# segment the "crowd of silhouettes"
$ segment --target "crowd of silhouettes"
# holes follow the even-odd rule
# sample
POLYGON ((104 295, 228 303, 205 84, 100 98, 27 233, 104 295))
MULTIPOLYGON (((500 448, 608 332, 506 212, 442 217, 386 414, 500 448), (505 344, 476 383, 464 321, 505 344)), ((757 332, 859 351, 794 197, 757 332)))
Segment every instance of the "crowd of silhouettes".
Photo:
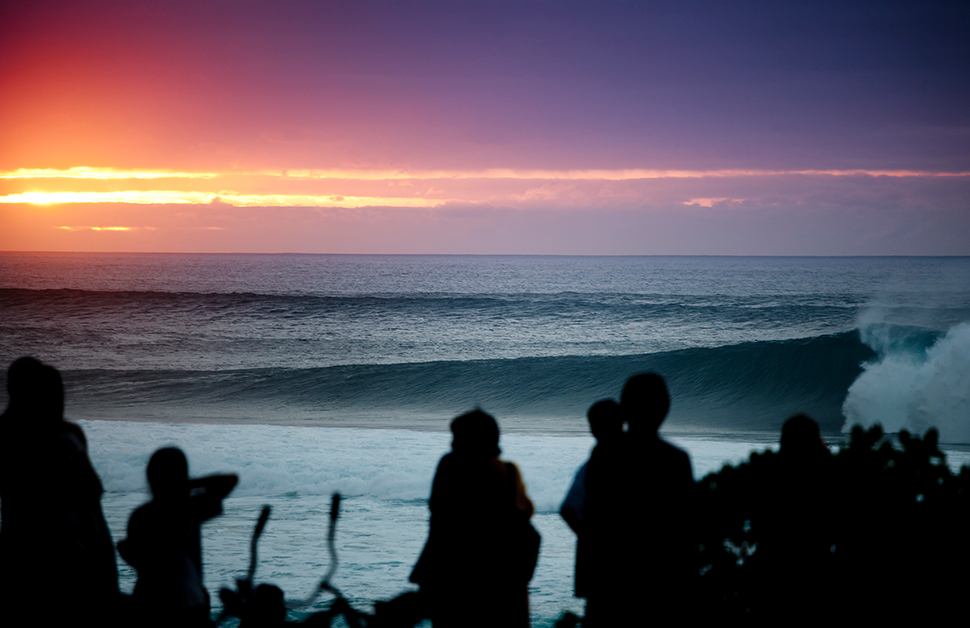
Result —
MULTIPOLYGON (((695 483, 688 455, 658 435, 672 402, 662 376, 650 372, 629 378, 618 400, 599 400, 587 412, 595 444, 588 461, 578 470, 559 513, 576 535, 575 596, 587 599, 583 627, 594 628, 730 621, 753 625, 820 622, 832 617, 869 622, 941 622, 960 613, 970 544, 970 466, 954 475, 940 450, 935 429, 920 438, 901 431, 897 448, 879 427, 853 430, 850 441, 833 453, 812 418, 800 413, 784 422, 778 452, 753 453, 747 463, 725 467, 695 483)), ((156 450, 146 467, 152 500, 135 510, 117 552, 138 572, 133 595, 120 594, 114 546, 101 509, 102 485, 90 462, 83 430, 64 419, 64 386, 57 369, 26 356, 13 362, 7 374, 8 405, 0 420, 0 621, 3 625, 212 626, 210 598, 204 586, 200 525, 219 514, 238 477, 227 474, 191 479, 186 456, 177 447, 156 450)), ((307 625, 328 625, 340 613, 351 627, 410 626, 429 618, 435 628, 528 627, 530 622, 528 587, 538 560, 541 538, 530 522, 534 509, 517 466, 500 458, 500 428, 493 417, 477 409, 451 421, 452 449, 440 460, 431 486, 429 536, 409 579, 420 589, 376 606, 376 614, 358 612, 340 595, 329 611, 309 616, 307 625)), ((253 585, 251 568, 245 595, 223 590, 223 603, 250 628, 283 625, 287 613, 282 590, 269 584, 253 585)), ((580 619, 567 613, 556 625, 576 625, 580 619)), ((253 538, 252 553, 266 519, 268 507, 253 538)))
POLYGON ((118 544, 119 553, 139 574, 132 597, 120 594, 114 545, 101 508, 102 485, 88 457, 86 439, 80 427, 64 419, 64 386, 58 370, 31 357, 16 359, 7 372, 8 407, 0 418, 0 609, 3 626, 88 626, 211 626, 208 594, 202 583, 201 523, 221 513, 221 503, 238 481, 234 474, 189 479, 186 456, 176 448, 161 449, 153 455, 146 470, 154 500, 136 510, 129 521, 128 538, 118 544))

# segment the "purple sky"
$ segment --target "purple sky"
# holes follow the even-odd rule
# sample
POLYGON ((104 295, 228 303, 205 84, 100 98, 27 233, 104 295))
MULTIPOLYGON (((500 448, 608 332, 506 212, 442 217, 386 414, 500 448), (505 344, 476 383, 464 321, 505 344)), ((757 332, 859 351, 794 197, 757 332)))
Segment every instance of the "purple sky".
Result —
POLYGON ((919 2, 672 2, 602 3, 540 2, 47 2, 0 5, 0 249, 499 253, 970 254, 970 4, 919 2), (80 178, 66 170, 81 167, 116 173, 111 180, 80 178), (172 177, 136 178, 136 171, 168 172, 172 177), (43 178, 20 170, 55 169, 43 178))

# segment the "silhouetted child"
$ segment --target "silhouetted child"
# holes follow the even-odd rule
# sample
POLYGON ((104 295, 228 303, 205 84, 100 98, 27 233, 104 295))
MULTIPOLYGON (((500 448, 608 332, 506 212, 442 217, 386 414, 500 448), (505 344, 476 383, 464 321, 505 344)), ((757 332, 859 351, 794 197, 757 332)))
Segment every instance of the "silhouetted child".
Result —
POLYGON ((13 362, 6 377, 10 403, 0 419, 0 498, 2 522, 0 529, 0 625, 55 625, 69 622, 112 624, 119 597, 114 548, 101 508, 102 485, 90 462, 82 429, 63 419, 64 393, 61 376, 56 369, 27 356, 13 362))
POLYGON ((216 475, 190 480, 187 461, 182 451, 176 448, 163 448, 153 454, 146 470, 153 500, 135 510, 129 521, 127 538, 119 544, 119 551, 124 559, 137 570, 138 576, 133 595, 140 623, 158 626, 178 625, 191 626, 209 625, 209 596, 203 585, 200 532, 200 524, 222 513, 222 501, 234 488, 238 479, 235 475, 216 475))
POLYGON ((625 384, 621 398, 621 407, 629 428, 616 445, 595 448, 587 467, 587 497, 581 535, 588 552, 583 568, 582 578, 587 596, 587 613, 583 625, 589 628, 653 624, 664 625, 683 620, 690 609, 687 599, 695 564, 696 545, 693 536, 693 476, 688 455, 659 437, 658 430, 669 410, 670 398, 663 378, 653 373, 635 375, 625 384))
MULTIPOLYGON (((586 571, 584 566, 586 550, 581 531, 586 499, 586 475, 587 461, 578 469, 573 482, 560 509, 560 514, 573 531, 578 535, 575 574, 575 597, 586 597, 585 588, 582 578, 586 571)), ((597 446, 609 447, 618 442, 623 434, 623 418, 619 404, 612 400, 601 400, 591 406, 587 414, 590 430, 597 442, 597 446)))
POLYGON ((499 460, 499 429, 493 417, 477 410, 457 417, 450 423, 453 436, 452 451, 441 459, 434 478, 429 504, 431 515, 428 541, 409 579, 421 586, 421 593, 427 599, 435 628, 463 627, 468 628, 500 626, 525 628, 529 625, 528 584, 538 553, 538 535, 528 522, 534 511, 516 465, 499 460))

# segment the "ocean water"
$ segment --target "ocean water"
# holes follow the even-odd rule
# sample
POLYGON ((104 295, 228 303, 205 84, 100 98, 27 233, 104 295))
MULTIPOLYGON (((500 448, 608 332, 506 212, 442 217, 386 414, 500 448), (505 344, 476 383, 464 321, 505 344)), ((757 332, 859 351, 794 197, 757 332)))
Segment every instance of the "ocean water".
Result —
MULTIPOLYGON (((174 444, 186 451, 193 475, 229 471, 240 474, 240 485, 225 504, 225 515, 204 526, 205 582, 212 593, 246 573, 249 538, 262 504, 269 504, 274 512, 261 539, 256 581, 277 583, 293 600, 307 597, 330 565, 326 545, 330 495, 339 490, 342 498, 336 545, 340 564, 334 582, 358 608, 367 609, 374 600, 388 599, 412 587, 406 582, 427 537, 427 498, 437 461, 450 445, 450 437, 443 432, 373 429, 81 421, 92 447, 91 458, 108 490, 102 503, 115 539, 122 538, 129 513, 148 498, 143 472, 153 448, 174 444)), ((503 457, 514 460, 520 468, 537 511, 533 522, 543 537, 539 564, 531 585, 531 606, 536 626, 549 626, 567 609, 582 615, 582 603, 571 596, 575 537, 558 515, 558 508, 578 466, 585 461, 593 444, 591 437, 513 434, 502 437, 503 457)), ((678 439, 692 454, 695 471, 699 476, 718 469, 726 461, 738 463, 751 451, 751 443, 688 439, 678 439)), ((121 562, 121 587, 129 592, 134 585, 134 571, 121 562)), ((324 608, 329 600, 323 595, 316 605, 301 614, 324 608)))
MULTIPOLYGON (((890 430, 939 428, 954 465, 965 461, 970 440, 970 258, 553 257, 81 254, 0 253, 0 364, 31 354, 61 369, 67 386, 67 416, 80 421, 88 436, 93 462, 105 484, 104 508, 116 540, 122 538, 128 515, 147 497, 143 470, 152 451, 173 443, 186 450, 194 474, 232 470, 242 478, 223 515, 205 529, 206 584, 214 592, 247 567, 248 537, 263 502, 275 511, 262 542, 257 579, 281 585, 290 598, 304 598, 328 566, 325 543, 329 495, 337 489, 346 497, 338 532, 338 586, 363 606, 402 591, 427 534, 427 497, 437 459, 449 449, 448 419, 477 405, 495 415, 503 429, 503 456, 520 464, 544 541, 531 595, 535 626, 549 625, 565 610, 582 610, 571 594, 574 538, 555 513, 575 471, 590 453, 584 411, 595 400, 618 395, 626 376, 651 369, 666 376, 674 402, 663 432, 691 453, 697 478, 776 442, 782 421, 797 410, 811 413, 834 444, 853 423, 881 423, 890 430)), ((122 564, 122 587, 131 590, 134 574, 122 564)))

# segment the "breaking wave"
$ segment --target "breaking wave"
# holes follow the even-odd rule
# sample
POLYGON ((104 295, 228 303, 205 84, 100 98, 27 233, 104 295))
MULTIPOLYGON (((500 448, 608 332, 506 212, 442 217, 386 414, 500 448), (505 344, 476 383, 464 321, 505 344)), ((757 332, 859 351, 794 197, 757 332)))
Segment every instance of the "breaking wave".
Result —
POLYGON ((383 419, 381 426, 445 428, 445 424, 415 424, 421 418, 437 421, 478 405, 491 412, 515 430, 551 433, 585 431, 585 409, 598 398, 617 397, 625 379, 636 372, 657 371, 666 377, 674 400, 668 429, 692 432, 775 432, 788 415, 802 410, 817 418, 825 431, 836 434, 842 426, 842 406, 849 387, 861 372, 860 363, 876 356, 855 331, 803 339, 744 343, 736 345, 621 356, 578 356, 388 364, 347 365, 317 368, 273 368, 203 371, 175 370, 65 370, 70 409, 76 418, 173 419, 335 425, 367 425, 368 420, 383 419))
POLYGON ((876 357, 863 365, 863 372, 850 387, 843 408, 846 419, 843 429, 848 432, 855 423, 867 427, 879 422, 890 433, 905 429, 922 435, 930 427, 937 427, 943 442, 965 444, 970 442, 970 322, 963 322, 952 327, 945 334, 922 328, 876 323, 861 326, 861 339, 877 353, 876 357))

